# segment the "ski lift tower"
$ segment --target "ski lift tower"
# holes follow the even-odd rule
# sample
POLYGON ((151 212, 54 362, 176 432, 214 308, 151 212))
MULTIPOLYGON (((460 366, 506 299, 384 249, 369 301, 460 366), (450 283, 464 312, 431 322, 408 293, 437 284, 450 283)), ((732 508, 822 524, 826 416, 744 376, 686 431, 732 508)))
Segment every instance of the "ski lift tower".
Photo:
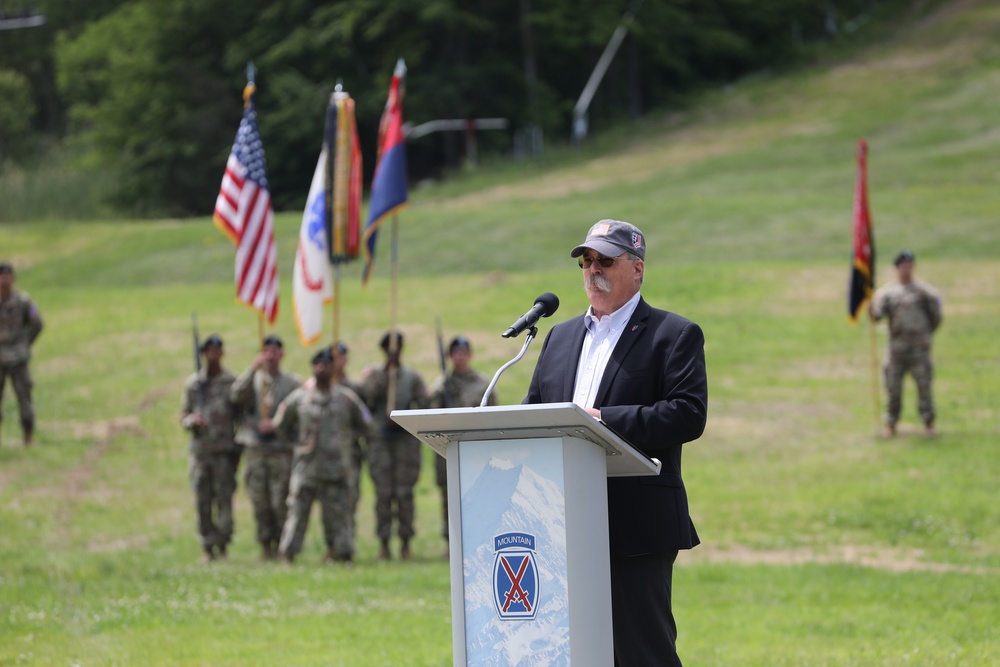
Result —
POLYGON ((578 144, 587 137, 588 127, 587 110, 601 82, 625 37, 638 9, 642 5, 642 0, 634 0, 616 28, 588 80, 573 110, 572 129, 572 139, 574 144, 578 144))

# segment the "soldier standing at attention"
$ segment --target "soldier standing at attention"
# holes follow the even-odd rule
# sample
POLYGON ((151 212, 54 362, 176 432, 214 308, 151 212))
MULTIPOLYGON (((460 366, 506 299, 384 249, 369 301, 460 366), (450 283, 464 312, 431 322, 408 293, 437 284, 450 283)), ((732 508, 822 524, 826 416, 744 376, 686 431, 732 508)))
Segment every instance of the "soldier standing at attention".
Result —
POLYGON ((232 498, 236 487, 236 468, 238 449, 234 439, 235 415, 230 395, 235 376, 221 365, 223 354, 223 340, 214 333, 203 341, 200 350, 206 363, 199 371, 188 378, 185 384, 181 415, 182 426, 191 432, 189 448, 189 475, 196 502, 198 531, 205 561, 227 557, 227 547, 232 538, 233 530, 232 498))
POLYGON ((362 379, 362 386, 375 423, 375 435, 368 440, 368 456, 369 468, 376 492, 376 533, 381 543, 380 558, 386 560, 391 558, 390 543, 394 514, 398 523, 398 535, 401 540, 400 556, 404 561, 410 558, 410 541, 415 533, 414 523, 415 511, 413 491, 419 477, 421 458, 421 442, 390 419, 388 414, 394 409, 427 408, 428 398, 423 379, 416 371, 400 364, 404 337, 400 331, 391 335, 387 332, 379 342, 386 358, 384 365, 368 367, 362 379))
MULTIPOLYGON (((354 520, 356 516, 356 510, 360 495, 360 488, 361 472, 365 456, 364 446, 361 441, 365 438, 363 434, 358 434, 352 444, 351 453, 354 466, 353 475, 350 481, 350 502, 351 508, 350 515, 352 519, 352 536, 354 533, 354 520)), ((348 348, 343 342, 339 341, 334 346, 335 351, 331 381, 336 384, 340 384, 352 390, 360 398, 364 394, 359 384, 353 381, 347 376, 346 369, 348 361, 348 348)))
POLYGON ((31 347, 43 328, 43 323, 38 309, 27 294, 13 288, 15 276, 12 264, 5 261, 0 263, 0 407, 8 375, 17 398, 24 445, 31 446, 35 422, 35 415, 31 397, 32 383, 28 365, 31 355, 31 347))
POLYGON ((260 352, 250 367, 235 380, 231 389, 231 401, 238 406, 242 418, 236 434, 236 442, 245 448, 245 485, 252 504, 257 530, 257 540, 261 547, 261 559, 266 561, 276 557, 282 529, 286 516, 292 457, 292 442, 274 435, 270 424, 279 404, 302 383, 296 375, 281 371, 280 366, 283 355, 283 341, 277 336, 271 335, 264 338, 260 352))
MULTIPOLYGON (((430 408, 475 407, 480 405, 484 394, 489 385, 489 379, 471 367, 472 352, 469 340, 461 335, 450 341, 448 352, 452 365, 451 372, 436 381, 431 389, 430 408)), ((447 558, 449 536, 448 517, 447 461, 444 457, 435 456, 436 482, 441 492, 442 504, 443 528, 442 534, 446 543, 445 554, 447 558)), ((497 396, 494 391, 488 399, 487 405, 497 405, 497 396)))
POLYGON ((937 291, 927 283, 917 280, 913 276, 915 257, 911 251, 901 251, 894 260, 898 281, 884 286, 877 291, 870 304, 870 313, 876 321, 888 317, 889 340, 887 357, 884 372, 888 401, 885 419, 885 437, 891 437, 896 434, 901 408, 904 373, 909 372, 916 382, 918 393, 918 408, 928 436, 935 436, 935 408, 932 391, 933 365, 931 356, 932 336, 942 321, 941 299, 937 291))
POLYGON ((283 562, 292 563, 302 547, 313 502, 318 499, 321 506, 324 535, 327 546, 326 560, 351 564, 355 550, 350 502, 350 482, 353 472, 352 444, 360 433, 369 433, 372 424, 370 414, 361 399, 346 386, 332 383, 334 356, 332 348, 326 347, 312 357, 313 381, 293 392, 280 405, 271 426, 278 436, 295 441, 287 517, 282 533, 279 551, 283 562))

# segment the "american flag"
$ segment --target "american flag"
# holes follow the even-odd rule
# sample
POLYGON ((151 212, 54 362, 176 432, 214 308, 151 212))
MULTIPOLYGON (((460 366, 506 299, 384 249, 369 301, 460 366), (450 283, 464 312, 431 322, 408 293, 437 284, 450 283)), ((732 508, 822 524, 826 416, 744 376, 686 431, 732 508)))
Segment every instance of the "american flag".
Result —
POLYGON ((237 299, 262 313, 272 325, 277 317, 279 291, 277 265, 277 253, 274 238, 273 214, 265 171, 265 157, 257 126, 254 99, 254 85, 250 82, 244 92, 245 108, 216 202, 214 214, 215 224, 236 244, 235 275, 237 299))

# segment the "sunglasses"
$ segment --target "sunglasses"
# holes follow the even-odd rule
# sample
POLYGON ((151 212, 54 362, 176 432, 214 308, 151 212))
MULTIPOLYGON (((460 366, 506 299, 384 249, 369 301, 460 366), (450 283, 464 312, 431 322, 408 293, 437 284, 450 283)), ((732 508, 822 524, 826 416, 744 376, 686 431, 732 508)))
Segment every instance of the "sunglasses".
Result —
POLYGON ((624 255, 617 257, 597 257, 589 258, 581 256, 578 260, 578 263, 581 269, 585 269, 590 268, 595 261, 600 264, 601 267, 606 268, 610 268, 614 262, 621 259, 625 259, 624 255))

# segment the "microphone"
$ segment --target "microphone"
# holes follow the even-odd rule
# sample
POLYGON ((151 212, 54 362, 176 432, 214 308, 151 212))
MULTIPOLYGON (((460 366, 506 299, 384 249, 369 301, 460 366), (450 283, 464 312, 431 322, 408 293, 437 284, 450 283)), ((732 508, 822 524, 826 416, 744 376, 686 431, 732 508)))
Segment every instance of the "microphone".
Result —
POLYGON ((551 292, 547 292, 537 297, 534 304, 530 310, 522 316, 514 323, 501 335, 505 338, 515 337, 521 332, 531 327, 542 317, 548 317, 558 310, 559 300, 557 296, 551 292))

